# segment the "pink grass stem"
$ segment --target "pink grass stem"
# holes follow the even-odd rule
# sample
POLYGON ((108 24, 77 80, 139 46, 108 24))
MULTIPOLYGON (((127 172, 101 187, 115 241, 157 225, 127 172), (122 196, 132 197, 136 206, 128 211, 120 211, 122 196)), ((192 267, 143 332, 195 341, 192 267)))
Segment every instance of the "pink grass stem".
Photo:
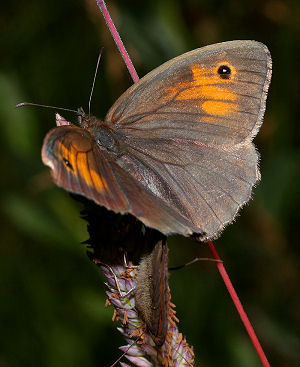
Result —
MULTIPOLYGON (((219 260, 216 263, 220 274, 230 295, 235 306, 243 323, 250 338, 264 367, 271 367, 258 339, 250 322, 244 309, 234 288, 223 264, 214 246, 212 241, 208 241, 208 246, 211 253, 215 260, 219 260)), ((139 78, 128 54, 121 39, 111 18, 106 7, 105 2, 100 0, 96 0, 97 4, 99 7, 105 19, 107 25, 112 35, 124 61, 127 67, 134 82, 138 82, 139 78)))
POLYGON ((135 83, 139 80, 139 78, 131 60, 126 50, 117 30, 114 24, 108 11, 105 3, 104 0, 96 0, 96 2, 100 9, 102 13, 108 27, 111 33, 125 63, 132 78, 135 83))
POLYGON ((244 309, 234 288, 228 275, 223 263, 220 258, 216 249, 214 246, 212 241, 208 241, 208 246, 211 253, 215 260, 220 260, 216 264, 218 268, 220 274, 225 284, 227 289, 238 312, 242 321, 251 340, 264 367, 271 367, 264 352, 258 339, 250 322, 244 309))

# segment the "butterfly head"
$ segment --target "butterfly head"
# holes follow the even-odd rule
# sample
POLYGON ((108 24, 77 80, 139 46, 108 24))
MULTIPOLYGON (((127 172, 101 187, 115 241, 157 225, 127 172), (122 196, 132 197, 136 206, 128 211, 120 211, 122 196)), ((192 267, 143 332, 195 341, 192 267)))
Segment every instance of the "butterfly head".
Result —
POLYGON ((88 114, 85 113, 82 107, 79 107, 77 111, 78 123, 81 128, 88 130, 92 130, 95 126, 99 125, 99 121, 95 116, 88 114))

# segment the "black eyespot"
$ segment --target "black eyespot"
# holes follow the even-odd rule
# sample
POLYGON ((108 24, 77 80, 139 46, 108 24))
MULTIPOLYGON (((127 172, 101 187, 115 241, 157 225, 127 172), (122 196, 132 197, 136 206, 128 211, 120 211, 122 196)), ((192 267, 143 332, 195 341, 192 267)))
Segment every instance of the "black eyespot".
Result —
POLYGON ((225 79, 230 79, 231 75, 231 70, 229 66, 225 65, 221 65, 218 69, 218 71, 217 71, 220 76, 220 78, 225 79))
POLYGON ((72 170, 73 170, 73 167, 69 161, 65 158, 63 158, 63 162, 64 162, 66 167, 72 170))

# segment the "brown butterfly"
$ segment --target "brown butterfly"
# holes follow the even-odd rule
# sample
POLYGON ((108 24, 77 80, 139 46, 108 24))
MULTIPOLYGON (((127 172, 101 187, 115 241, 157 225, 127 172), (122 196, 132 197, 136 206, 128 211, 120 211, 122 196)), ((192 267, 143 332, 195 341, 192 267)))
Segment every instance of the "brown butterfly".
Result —
POLYGON ((262 123, 268 89, 271 77, 271 58, 267 47, 255 41, 230 41, 197 49, 175 58, 155 69, 129 88, 114 104, 103 121, 79 112, 82 120, 79 126, 61 123, 46 135, 42 150, 43 163, 51 168, 53 181, 68 191, 80 194, 117 213, 129 213, 135 216, 147 226, 154 228, 167 235, 176 233, 188 236, 195 235, 201 240, 216 238, 224 227, 233 220, 239 209, 250 199, 252 188, 259 179, 258 154, 252 142, 262 123))

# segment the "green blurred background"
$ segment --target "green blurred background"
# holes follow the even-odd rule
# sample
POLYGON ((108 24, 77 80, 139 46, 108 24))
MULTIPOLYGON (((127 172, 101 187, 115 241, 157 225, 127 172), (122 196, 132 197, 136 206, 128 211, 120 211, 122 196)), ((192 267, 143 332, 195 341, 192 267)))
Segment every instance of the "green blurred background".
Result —
MULTIPOLYGON (((28 0, 11 0, 0 4, 0 157, 1 181, 0 204, 1 227, 0 264, 0 366, 90 367, 111 365, 120 354, 117 347, 125 343, 111 320, 113 309, 104 309, 105 295, 102 275, 88 259, 81 241, 87 239, 86 224, 79 217, 80 205, 73 201, 66 192, 54 186, 40 158, 40 149, 44 135, 55 123, 54 111, 28 107, 16 110, 14 104, 25 101, 75 108, 83 106, 86 110, 96 61, 100 47, 105 46, 92 103, 92 113, 102 118, 115 99, 132 83, 94 0, 54 0, 50 1, 28 0)), ((299 321, 299 215, 299 80, 299 0, 239 1, 199 0, 113 1, 107 3, 140 76, 167 60, 187 51, 207 44, 234 39, 256 39, 268 45, 273 58, 274 68, 264 125, 255 141, 261 154, 262 181, 255 190, 253 200, 244 208, 234 224, 230 225, 215 244, 224 261, 272 366, 300 366, 299 321)), ((195 349, 197 366, 226 366, 255 367, 261 365, 213 263, 201 262, 171 274, 170 279, 173 300, 176 304, 181 330, 195 349)), ((170 265, 178 265, 196 256, 207 257, 209 253, 206 247, 181 238, 170 239, 170 265)), ((66 118, 75 118, 65 113, 66 118)))

